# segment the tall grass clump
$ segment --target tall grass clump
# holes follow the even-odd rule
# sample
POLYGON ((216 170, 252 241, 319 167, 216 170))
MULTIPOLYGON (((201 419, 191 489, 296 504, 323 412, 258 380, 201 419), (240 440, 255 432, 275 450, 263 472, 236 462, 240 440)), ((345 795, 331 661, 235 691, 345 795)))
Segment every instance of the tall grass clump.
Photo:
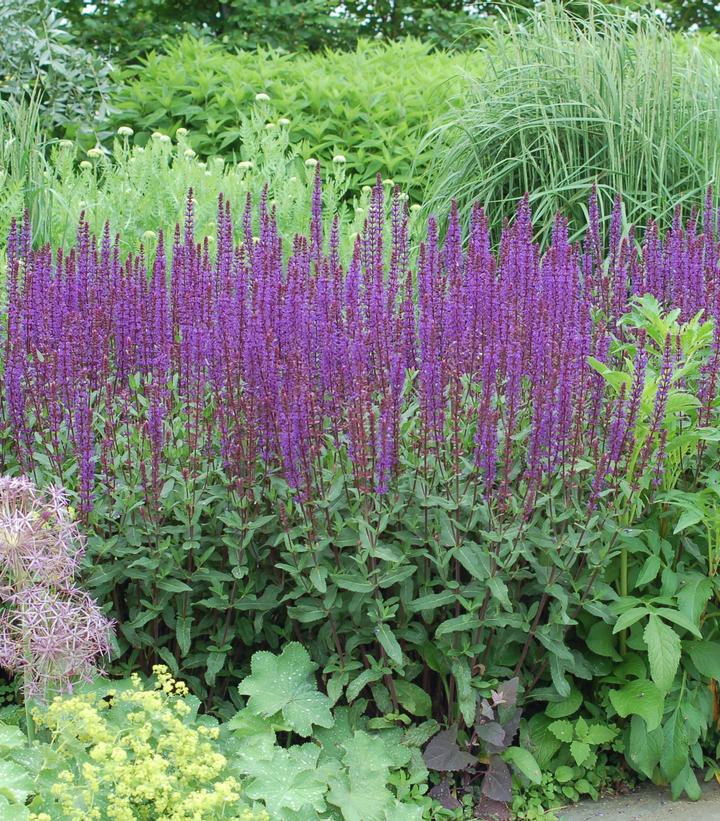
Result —
POLYGON ((720 71, 713 57, 693 39, 679 40, 653 15, 619 11, 591 2, 587 18, 578 18, 558 4, 547 2, 521 24, 496 33, 488 52, 488 66, 482 78, 469 74, 449 116, 427 136, 436 152, 429 188, 433 211, 447 210, 451 199, 458 199, 466 213, 471 202, 481 200, 495 215, 509 214, 517 200, 527 191, 539 225, 550 226, 558 208, 583 225, 588 187, 597 185, 601 218, 608 219, 615 194, 622 194, 628 222, 670 218, 675 204, 700 200, 706 187, 720 177, 720 71))

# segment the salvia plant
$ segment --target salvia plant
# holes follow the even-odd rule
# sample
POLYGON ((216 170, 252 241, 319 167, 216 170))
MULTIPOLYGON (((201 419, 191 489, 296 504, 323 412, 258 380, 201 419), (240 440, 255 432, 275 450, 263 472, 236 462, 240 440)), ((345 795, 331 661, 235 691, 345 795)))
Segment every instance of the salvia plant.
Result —
POLYGON ((591 195, 583 242, 570 243, 568 222, 558 215, 546 247, 536 244, 527 198, 493 244, 483 208, 475 205, 466 237, 454 207, 443 235, 432 217, 418 249, 411 246, 407 204, 378 181, 349 256, 340 253, 345 229, 324 217, 318 170, 306 235, 283 236, 266 193, 246 200, 238 226, 221 196, 214 241, 196 238, 194 196, 189 194, 184 227, 158 237, 156 250, 124 255, 109 226, 97 237, 82 220, 72 249, 32 248, 30 221, 14 225, 9 236, 3 404, 5 470, 67 485, 90 532, 88 584, 119 621, 122 665, 151 665, 160 658, 222 712, 224 699, 239 700, 229 683, 242 672, 249 648, 301 638, 320 665, 331 698, 371 695, 379 714, 441 719, 473 728, 477 697, 518 675, 527 699, 561 701, 591 687, 627 731, 641 772, 661 772, 676 790, 696 790, 689 755, 697 761, 712 713, 714 621, 704 617, 716 595, 714 507, 703 502, 703 517, 679 519, 685 496, 710 481, 717 456, 717 390, 720 361, 718 212, 709 193, 700 213, 677 214, 669 230, 622 233, 622 203, 617 199, 607 233, 600 228, 597 198, 591 195), (674 759, 647 757, 663 732, 678 751, 674 759), (623 675, 613 673, 610 659, 624 659, 623 675))
POLYGON ((98 658, 110 654, 111 625, 91 597, 74 584, 84 547, 82 536, 62 492, 56 489, 39 490, 28 479, 3 476, 0 480, 0 655, 0 666, 22 676, 26 701, 32 699, 46 700, 54 694, 70 691, 78 681, 90 681, 96 675, 98 658))

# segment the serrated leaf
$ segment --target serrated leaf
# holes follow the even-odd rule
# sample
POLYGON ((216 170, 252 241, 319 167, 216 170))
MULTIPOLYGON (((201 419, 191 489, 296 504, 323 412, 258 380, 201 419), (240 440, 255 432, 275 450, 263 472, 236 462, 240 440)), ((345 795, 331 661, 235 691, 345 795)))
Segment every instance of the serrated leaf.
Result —
POLYGON ((319 812, 325 809, 324 797, 327 789, 327 782, 323 771, 317 766, 320 749, 316 744, 308 743, 294 746, 288 749, 276 748, 273 757, 270 761, 264 761, 256 768, 252 779, 243 790, 248 797, 258 800, 262 800, 272 816, 276 818, 284 808, 299 812, 304 806, 309 806, 319 812))
POLYGON ((678 634, 655 615, 651 615, 643 633, 643 637, 648 649, 648 655, 651 677, 662 692, 668 692, 671 688, 679 666, 681 651, 681 642, 678 634))
POLYGON ((318 691, 313 675, 316 666, 311 660, 306 650, 298 642, 290 642, 278 656, 266 651, 255 652, 251 661, 251 675, 245 678, 238 687, 240 694, 249 696, 248 707, 258 714, 268 717, 280 712, 292 730, 305 737, 311 736, 313 724, 331 728, 333 723, 329 699, 318 691))
POLYGON ((578 740, 573 740, 570 744, 570 752, 577 765, 580 766, 586 761, 591 752, 589 744, 578 740))
POLYGON ((565 743, 570 743, 574 736, 574 731, 572 723, 566 719, 564 720, 557 720, 548 725, 548 730, 559 740, 565 743))

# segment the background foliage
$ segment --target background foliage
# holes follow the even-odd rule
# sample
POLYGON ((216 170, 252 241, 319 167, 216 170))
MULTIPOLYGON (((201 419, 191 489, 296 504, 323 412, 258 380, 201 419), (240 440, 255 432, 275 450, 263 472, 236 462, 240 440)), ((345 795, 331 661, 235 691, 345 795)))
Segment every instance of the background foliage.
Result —
POLYGON ((596 3, 588 20, 576 19, 561 6, 547 4, 534 14, 530 25, 497 34, 481 76, 467 76, 450 112, 422 146, 433 156, 427 208, 443 213, 455 198, 467 214, 469 204, 477 199, 498 215, 504 214, 525 192, 548 230, 554 213, 560 209, 582 225, 587 189, 596 184, 604 217, 608 218, 616 192, 623 195, 628 222, 643 222, 651 216, 667 223, 677 202, 700 200, 707 185, 720 181, 720 110, 716 104, 720 90, 720 70, 716 61, 694 42, 675 39, 653 16, 609 15, 596 3))
POLYGON ((443 52, 430 53, 429 45, 411 39, 395 44, 361 42, 354 52, 329 51, 321 55, 281 55, 271 51, 228 53, 222 46, 186 36, 169 47, 166 54, 150 54, 112 98, 117 112, 111 121, 115 127, 125 124, 135 127, 140 142, 156 129, 172 135, 178 127, 190 128, 189 142, 199 154, 241 154, 242 124, 259 92, 271 97, 265 108, 267 122, 277 123, 285 117, 289 138, 304 158, 316 157, 328 164, 337 153, 345 156, 348 176, 355 187, 372 183, 378 170, 402 186, 411 196, 420 197, 430 153, 419 149, 419 141, 436 116, 445 109, 449 98, 459 91, 458 76, 462 70, 480 71, 485 62, 481 54, 453 55, 443 52))

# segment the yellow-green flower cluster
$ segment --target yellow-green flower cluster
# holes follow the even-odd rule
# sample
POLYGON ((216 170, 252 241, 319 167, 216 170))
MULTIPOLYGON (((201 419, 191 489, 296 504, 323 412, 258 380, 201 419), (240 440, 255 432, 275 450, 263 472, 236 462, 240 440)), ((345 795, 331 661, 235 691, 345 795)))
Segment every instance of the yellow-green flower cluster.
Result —
MULTIPOLYGON (((228 762, 218 748, 218 728, 197 723, 187 699, 188 689, 183 682, 176 681, 164 666, 156 666, 153 689, 146 688, 137 675, 131 677, 131 687, 107 698, 86 694, 55 699, 46 710, 37 713, 36 721, 48 728, 56 751, 68 757, 68 767, 60 773, 42 810, 58 810, 67 821, 210 821, 217 819, 232 821, 269 821, 265 810, 255 811, 242 799, 240 783, 228 773, 228 762)), ((45 821, 49 817, 45 811, 31 815, 32 821, 45 821)))

